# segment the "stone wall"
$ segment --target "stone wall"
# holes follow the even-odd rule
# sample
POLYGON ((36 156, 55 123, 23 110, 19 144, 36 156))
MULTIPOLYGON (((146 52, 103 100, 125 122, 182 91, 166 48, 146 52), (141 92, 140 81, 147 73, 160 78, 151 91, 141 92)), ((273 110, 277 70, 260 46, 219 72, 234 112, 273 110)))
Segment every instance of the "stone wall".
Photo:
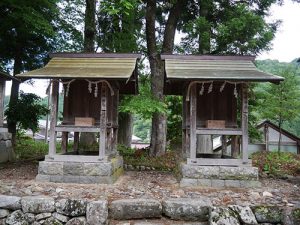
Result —
POLYGON ((182 163, 181 166, 181 172, 182 178, 180 184, 181 187, 197 186, 220 187, 235 187, 239 188, 240 187, 244 188, 257 187, 262 186, 258 180, 258 168, 249 166, 240 167, 226 166, 201 166, 182 163))
POLYGON ((111 184, 115 182, 119 176, 123 174, 123 158, 120 156, 116 156, 118 157, 113 158, 108 162, 70 162, 66 161, 64 162, 59 162, 45 161, 39 162, 38 174, 36 178, 37 181, 55 182, 62 183, 82 183, 87 184, 94 183, 111 184))
POLYGON ((225 207, 214 207, 208 198, 180 198, 166 199, 162 201, 154 199, 127 199, 115 200, 109 203, 104 199, 96 201, 77 199, 55 199, 51 197, 43 196, 35 196, 21 197, 0 195, 0 225, 40 225, 60 225, 64 224, 69 225, 93 225, 116 224, 146 224, 150 225, 159 224, 207 224, 211 225, 224 224, 236 225, 253 224, 271 224, 295 225, 300 224, 300 206, 292 208, 282 208, 275 206, 241 206, 233 205, 225 207), (152 219, 160 219, 159 222, 151 222, 152 219), (128 220, 135 220, 130 222, 128 220))
POLYGON ((2 130, 7 128, 1 128, 0 130, 0 163, 4 162, 11 161, 14 159, 14 154, 11 141, 11 135, 10 133, 1 131, 2 130))

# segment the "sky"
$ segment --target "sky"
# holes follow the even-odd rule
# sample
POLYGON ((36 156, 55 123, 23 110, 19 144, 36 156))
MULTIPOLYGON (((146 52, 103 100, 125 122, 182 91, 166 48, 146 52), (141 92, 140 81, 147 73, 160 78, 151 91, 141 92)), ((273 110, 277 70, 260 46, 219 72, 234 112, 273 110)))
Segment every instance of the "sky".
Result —
MULTIPOLYGON (((272 50, 267 52, 263 52, 256 58, 261 60, 266 59, 276 59, 282 62, 290 62, 294 59, 300 57, 300 3, 295 3, 290 0, 285 0, 283 6, 273 5, 270 10, 270 15, 267 19, 268 21, 281 20, 282 22, 280 27, 276 34, 275 38, 272 42, 272 50)), ((21 84, 20 89, 21 90, 27 93, 34 93, 42 97, 46 96, 47 81, 43 80, 34 80, 33 86, 28 84, 21 84)), ((6 95, 9 95, 11 86, 10 82, 7 82, 6 91, 6 95)))

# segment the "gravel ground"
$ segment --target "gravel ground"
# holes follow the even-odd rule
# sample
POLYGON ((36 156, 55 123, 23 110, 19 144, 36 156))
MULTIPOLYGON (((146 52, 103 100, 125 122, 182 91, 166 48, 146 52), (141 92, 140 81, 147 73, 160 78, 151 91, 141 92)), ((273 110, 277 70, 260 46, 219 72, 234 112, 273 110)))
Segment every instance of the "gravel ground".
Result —
POLYGON ((57 198, 61 198, 68 197, 72 198, 97 199, 106 198, 110 201, 115 199, 128 198, 150 198, 161 199, 171 197, 175 198, 184 197, 196 197, 205 196, 210 197, 214 205, 227 205, 231 204, 248 205, 255 205, 264 204, 284 206, 293 206, 298 205, 300 208, 300 177, 292 178, 286 180, 270 179, 265 178, 261 179, 262 187, 245 189, 239 188, 209 188, 205 187, 199 188, 180 188, 177 180, 171 173, 167 173, 154 171, 127 171, 124 175, 120 177, 116 183, 112 185, 96 184, 64 184, 58 183, 36 182, 34 179, 37 173, 38 162, 21 162, 10 164, 0 164, 0 194, 21 196, 32 195, 48 195, 57 198))

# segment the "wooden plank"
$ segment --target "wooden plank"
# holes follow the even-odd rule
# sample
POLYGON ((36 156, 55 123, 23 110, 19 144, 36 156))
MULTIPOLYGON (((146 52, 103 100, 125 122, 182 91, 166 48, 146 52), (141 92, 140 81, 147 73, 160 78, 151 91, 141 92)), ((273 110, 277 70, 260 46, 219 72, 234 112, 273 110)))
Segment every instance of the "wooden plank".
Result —
POLYGON ((52 53, 48 55, 51 58, 57 57, 64 58, 141 58, 141 54, 133 53, 52 53))
POLYGON ((242 140, 242 153, 243 163, 248 163, 248 89, 247 84, 243 84, 242 87, 242 116, 241 120, 242 122, 242 133, 243 131, 242 140))
POLYGON ((49 161, 64 162, 97 162, 102 161, 106 162, 107 160, 107 158, 101 159, 100 161, 99 156, 93 156, 75 155, 61 155, 57 154, 51 157, 47 155, 45 157, 45 161, 49 161))
POLYGON ((91 117, 75 117, 75 126, 85 126, 90 127, 95 125, 95 119, 91 117))
POLYGON ((101 92, 101 103, 100 122, 100 126, 99 151, 99 158, 104 160, 106 148, 107 132, 107 85, 104 83, 102 83, 101 92))
POLYGON ((0 80, 0 127, 3 127, 4 121, 4 106, 5 90, 5 80, 1 79, 0 80))
POLYGON ((51 102, 50 121, 50 129, 49 148, 49 154, 50 156, 54 156, 56 153, 56 133, 55 128, 57 124, 57 118, 58 102, 58 98, 59 84, 58 80, 54 80, 56 79, 52 80, 51 102))
POLYGON ((191 87, 190 96, 190 156, 192 160, 195 160, 196 158, 196 125, 197 111, 196 113, 197 107, 197 100, 196 85, 194 85, 191 87))
POLYGON ((66 153, 67 152, 68 144, 68 132, 62 132, 62 136, 61 147, 61 151, 62 153, 66 153))
POLYGON ((83 127, 68 125, 60 125, 55 127, 55 131, 62 132, 98 132, 100 131, 100 127, 95 126, 91 127, 83 127))
POLYGON ((73 147, 73 151, 78 153, 79 149, 79 132, 74 132, 74 140, 73 147))
POLYGON ((203 166, 252 166, 252 161, 250 160, 246 163, 242 162, 244 161, 240 159, 221 159, 203 158, 197 158, 196 160, 194 159, 188 158, 187 161, 188 164, 203 166))
POLYGON ((240 129, 231 128, 219 129, 211 129, 203 128, 199 128, 196 130, 196 134, 203 135, 213 134, 218 135, 242 135, 242 130, 240 129))
POLYGON ((178 55, 174 54, 170 55, 167 54, 163 55, 165 54, 161 55, 161 59, 174 59, 199 60, 240 60, 253 61, 255 60, 255 56, 227 56, 209 55, 178 55))

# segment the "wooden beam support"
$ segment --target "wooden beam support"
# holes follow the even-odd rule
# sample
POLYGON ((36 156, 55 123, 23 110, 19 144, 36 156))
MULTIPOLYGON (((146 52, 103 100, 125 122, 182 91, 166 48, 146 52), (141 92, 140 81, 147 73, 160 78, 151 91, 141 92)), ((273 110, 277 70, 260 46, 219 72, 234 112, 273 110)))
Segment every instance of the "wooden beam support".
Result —
POLYGON ((55 155, 56 153, 56 133, 55 128, 57 124, 57 119, 58 101, 59 84, 58 80, 53 79, 52 82, 51 101, 50 123, 50 129, 49 148, 49 155, 50 157, 55 155))
POLYGON ((74 136, 73 151, 77 153, 78 153, 79 149, 79 132, 74 132, 74 136))
POLYGON ((195 84, 193 85, 192 86, 190 92, 190 157, 192 161, 197 159, 196 158, 196 122, 197 110, 196 112, 197 106, 197 96, 196 89, 197 85, 195 84))
POLYGON ((68 143, 68 132, 62 132, 62 136, 61 147, 61 152, 63 153, 67 153, 68 143))
POLYGON ((100 160, 104 160, 106 148, 107 132, 107 85, 108 84, 102 83, 101 90, 101 101, 100 120, 100 126, 99 151, 99 158, 100 160))
POLYGON ((242 153, 243 163, 247 164, 248 162, 248 88, 247 84, 243 84, 242 87, 242 114, 241 112, 242 120, 242 133, 243 131, 242 140, 242 153))

